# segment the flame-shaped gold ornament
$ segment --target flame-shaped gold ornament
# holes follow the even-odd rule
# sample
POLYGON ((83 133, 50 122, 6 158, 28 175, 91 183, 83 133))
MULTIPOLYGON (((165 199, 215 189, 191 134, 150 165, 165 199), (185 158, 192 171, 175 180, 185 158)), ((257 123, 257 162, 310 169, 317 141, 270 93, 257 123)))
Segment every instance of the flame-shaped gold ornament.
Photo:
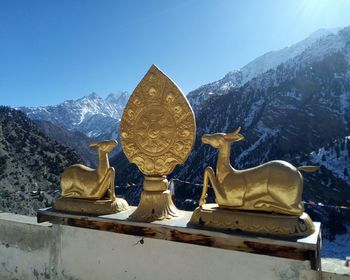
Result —
POLYGON ((136 164, 140 170, 145 175, 144 182, 144 188, 139 205, 130 218, 134 220, 145 221, 168 219, 180 216, 181 212, 173 204, 169 190, 166 175, 172 172, 176 165, 184 163, 191 151, 195 140, 196 127, 194 114, 190 105, 185 96, 175 83, 153 64, 147 73, 132 94, 124 110, 120 130, 120 135, 123 151, 130 162, 136 164))

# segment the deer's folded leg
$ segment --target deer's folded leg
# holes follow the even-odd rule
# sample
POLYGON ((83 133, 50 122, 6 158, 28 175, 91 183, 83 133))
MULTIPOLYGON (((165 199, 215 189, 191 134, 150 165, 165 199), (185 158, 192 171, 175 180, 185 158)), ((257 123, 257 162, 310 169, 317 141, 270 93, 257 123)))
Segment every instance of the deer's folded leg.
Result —
POLYGON ((109 189, 108 187, 108 192, 109 196, 112 200, 116 199, 115 188, 115 171, 113 167, 110 167, 108 170, 107 175, 105 175, 109 177, 110 185, 109 189))
POLYGON ((115 175, 114 169, 110 168, 108 168, 106 173, 102 180, 99 183, 94 189, 91 195, 91 197, 96 198, 94 199, 99 199, 103 198, 106 195, 107 191, 109 196, 112 200, 113 199, 111 195, 115 194, 111 192, 111 178, 113 178, 113 185, 114 183, 114 173, 115 175))

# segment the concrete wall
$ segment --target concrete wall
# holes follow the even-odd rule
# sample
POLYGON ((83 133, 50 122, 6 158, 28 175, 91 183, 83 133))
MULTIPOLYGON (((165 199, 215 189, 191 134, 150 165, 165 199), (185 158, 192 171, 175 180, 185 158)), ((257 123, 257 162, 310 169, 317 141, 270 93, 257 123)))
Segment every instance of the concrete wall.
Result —
POLYGON ((310 270, 309 262, 297 261, 220 249, 147 238, 143 239, 137 236, 133 236, 66 226, 35 223, 35 218, 4 213, 0 213, 0 279, 122 279, 198 279, 202 280, 213 279, 319 279, 319 273, 310 270))

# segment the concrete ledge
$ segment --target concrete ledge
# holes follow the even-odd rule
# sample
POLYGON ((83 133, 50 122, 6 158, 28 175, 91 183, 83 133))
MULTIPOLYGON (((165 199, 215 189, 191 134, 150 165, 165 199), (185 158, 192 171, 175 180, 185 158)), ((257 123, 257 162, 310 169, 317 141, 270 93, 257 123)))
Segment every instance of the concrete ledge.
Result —
POLYGON ((350 275, 344 274, 340 274, 328 272, 324 272, 323 270, 322 274, 322 278, 320 279, 325 280, 348 280, 350 279, 350 275))
MULTIPOLYGON (((55 224, 51 225, 47 222, 43 225, 35 224, 35 218, 5 213, 0 213, 0 279, 99 279, 196 279, 200 280, 213 279, 320 279, 320 273, 312 270, 309 261, 302 261, 209 247, 144 237, 136 235, 124 234, 55 224)), ((339 275, 327 273, 324 279, 346 279, 339 275)))
POLYGON ((34 279, 42 273, 46 276, 51 260, 50 255, 54 253, 55 248, 53 248, 53 234, 50 223, 46 223, 42 225, 38 225, 33 217, 29 217, 25 216, 6 213, 0 213, 0 279, 34 279))
POLYGON ((37 222, 37 218, 36 217, 20 215, 11 213, 1 212, 0 213, 0 220, 5 221, 14 222, 31 225, 50 226, 52 226, 52 224, 48 222, 40 223, 37 222))
MULTIPOLYGON (((338 279, 346 279, 350 280, 350 268, 345 266, 345 260, 334 259, 330 258, 323 258, 322 261, 322 269, 324 274, 326 275, 330 275, 330 277, 334 277, 332 275, 336 274, 337 276, 341 276, 343 277, 338 279)), ((334 278, 330 278, 328 279, 332 279, 334 278)))
POLYGON ((305 238, 295 237, 291 238, 262 235, 258 235, 254 233, 245 233, 241 232, 215 229, 209 229, 193 226, 188 223, 191 217, 192 213, 183 211, 182 216, 178 218, 170 220, 156 221, 150 223, 130 221, 128 217, 133 213, 136 207, 131 207, 128 211, 107 215, 94 216, 83 214, 73 214, 63 213, 50 208, 39 210, 37 216, 39 222, 48 221, 52 223, 111 232, 124 234, 135 235, 151 238, 178 242, 210 247, 251 253, 269 256, 305 261, 309 261, 312 269, 317 271, 320 270, 320 224, 315 222, 315 233, 305 238))

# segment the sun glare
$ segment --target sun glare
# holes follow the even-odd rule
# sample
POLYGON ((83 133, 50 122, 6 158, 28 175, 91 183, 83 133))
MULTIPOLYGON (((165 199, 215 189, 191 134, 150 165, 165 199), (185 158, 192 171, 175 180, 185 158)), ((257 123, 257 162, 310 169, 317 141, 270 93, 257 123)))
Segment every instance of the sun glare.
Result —
POLYGON ((333 16, 339 15, 339 11, 340 13, 344 8, 344 6, 349 5, 350 1, 339 0, 333 1, 335 0, 302 0, 301 7, 301 11, 303 15, 308 21, 317 20, 321 17, 324 18, 334 17, 333 16))

